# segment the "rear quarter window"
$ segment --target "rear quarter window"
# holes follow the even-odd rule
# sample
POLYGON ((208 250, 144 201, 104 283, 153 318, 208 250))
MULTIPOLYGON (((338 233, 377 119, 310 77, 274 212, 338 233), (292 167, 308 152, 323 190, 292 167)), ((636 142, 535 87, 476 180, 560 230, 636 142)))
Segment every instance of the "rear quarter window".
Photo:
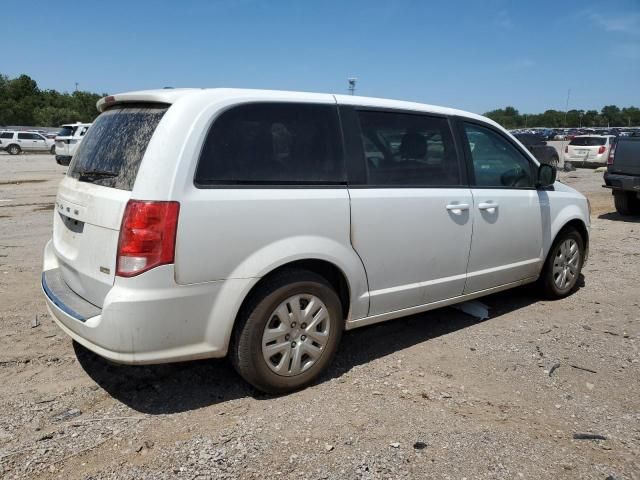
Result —
POLYGON ((164 104, 145 104, 143 105, 128 105, 116 106, 102 113, 87 132, 72 160, 68 173, 70 177, 104 186, 125 190, 132 190, 139 166, 152 136, 168 107, 164 104))
POLYGON ((346 180, 336 106, 330 105, 279 103, 256 103, 236 106, 221 114, 214 122, 206 138, 196 170, 195 183, 199 188, 217 185, 255 185, 338 184, 346 180))
POLYGON ((598 137, 578 137, 571 140, 569 144, 573 146, 601 146, 606 144, 606 138, 598 137))

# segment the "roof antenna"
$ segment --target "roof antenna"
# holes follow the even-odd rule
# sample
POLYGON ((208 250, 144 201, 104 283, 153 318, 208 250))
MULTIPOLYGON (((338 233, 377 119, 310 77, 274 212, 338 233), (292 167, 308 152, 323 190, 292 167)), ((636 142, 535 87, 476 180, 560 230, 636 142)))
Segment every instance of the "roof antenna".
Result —
POLYGON ((356 87, 357 77, 351 77, 349 78, 348 79, 348 89, 350 93, 350 95, 354 95, 354 94, 356 87))

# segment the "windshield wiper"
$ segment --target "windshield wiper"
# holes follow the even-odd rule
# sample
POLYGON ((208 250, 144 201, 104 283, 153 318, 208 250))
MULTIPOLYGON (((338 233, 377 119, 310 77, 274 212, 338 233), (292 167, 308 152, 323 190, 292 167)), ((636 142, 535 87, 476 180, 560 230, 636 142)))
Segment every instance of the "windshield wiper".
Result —
POLYGON ((89 179, 106 178, 117 177, 119 174, 111 171, 95 170, 86 170, 81 172, 80 170, 78 180, 80 181, 89 179))

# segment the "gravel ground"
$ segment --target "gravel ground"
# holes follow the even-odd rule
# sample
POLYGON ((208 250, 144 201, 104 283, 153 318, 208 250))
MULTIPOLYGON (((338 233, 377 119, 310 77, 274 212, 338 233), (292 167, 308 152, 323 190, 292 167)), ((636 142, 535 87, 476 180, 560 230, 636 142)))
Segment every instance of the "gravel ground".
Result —
POLYGON ((560 174, 560 179, 588 195, 593 207, 591 252, 580 289, 566 300, 542 302, 530 286, 484 298, 490 308, 490 319, 480 322, 451 307, 345 333, 335 364, 317 384, 301 392, 279 397, 258 394, 241 381, 225 359, 148 367, 114 366, 76 345, 58 329, 48 315, 39 287, 42 248, 49 237, 56 186, 64 172, 49 155, 0 156, 0 477, 5 479, 26 478, 102 479, 107 478, 311 478, 376 478, 510 479, 519 478, 640 479, 640 285, 640 222, 616 215, 610 193, 601 188, 602 175, 586 169, 560 174), (601 439, 575 439, 576 434, 601 435, 601 439))

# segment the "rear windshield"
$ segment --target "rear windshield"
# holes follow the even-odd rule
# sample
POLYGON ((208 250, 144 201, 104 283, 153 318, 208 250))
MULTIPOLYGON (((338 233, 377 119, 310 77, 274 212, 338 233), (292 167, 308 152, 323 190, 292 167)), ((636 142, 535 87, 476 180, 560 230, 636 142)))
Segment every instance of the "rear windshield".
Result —
POLYGON ((65 137, 66 136, 73 136, 77 127, 65 126, 63 126, 59 132, 58 131, 57 136, 65 137))
POLYGON ((570 141, 570 145, 577 146, 601 146, 606 144, 606 138, 598 137, 576 137, 570 141))
POLYGON ((164 104, 116 106, 101 114, 89 129, 72 160, 68 175, 82 181, 124 190, 132 190, 140 163, 153 133, 168 107, 164 104))

